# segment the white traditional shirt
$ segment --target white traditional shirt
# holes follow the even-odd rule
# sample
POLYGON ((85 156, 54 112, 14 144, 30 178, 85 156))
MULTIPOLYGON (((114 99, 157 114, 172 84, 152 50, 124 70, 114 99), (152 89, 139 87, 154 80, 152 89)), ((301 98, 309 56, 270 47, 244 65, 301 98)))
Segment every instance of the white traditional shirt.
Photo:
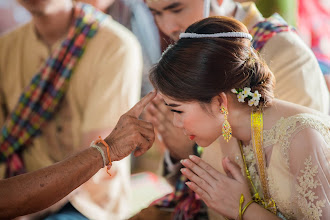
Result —
MULTIPOLYGON (((69 83, 69 87, 61 104, 59 110, 51 121, 47 122, 46 126, 42 129, 42 135, 34 139, 33 144, 23 152, 23 157, 28 172, 33 171, 62 160, 68 156, 87 147, 82 145, 81 141, 84 135, 90 132, 100 133, 105 130, 109 130, 115 127, 120 116, 130 109, 138 101, 140 94, 142 71, 142 56, 140 47, 138 42, 132 33, 109 17, 103 22, 95 36, 89 41, 82 57, 75 68, 69 83)), ((27 86, 54 49, 61 45, 61 40, 57 42, 50 48, 39 39, 31 22, 0 38, 0 108, 0 123, 0 127, 4 122, 5 113, 13 110, 23 90, 27 86)), ((71 195, 70 200, 77 210, 90 219, 121 219, 128 212, 127 205, 129 197, 130 163, 129 158, 114 163, 111 171, 117 174, 110 180, 103 169, 86 184, 82 185, 79 191, 71 195)), ((4 166, 0 164, 0 179, 4 174, 4 166)))

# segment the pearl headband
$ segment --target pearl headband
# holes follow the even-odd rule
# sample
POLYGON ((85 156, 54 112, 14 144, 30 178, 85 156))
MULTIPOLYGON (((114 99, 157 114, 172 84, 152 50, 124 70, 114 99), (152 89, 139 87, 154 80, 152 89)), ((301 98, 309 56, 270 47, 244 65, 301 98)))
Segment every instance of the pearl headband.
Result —
POLYGON ((251 41, 252 41, 252 37, 250 34, 243 32, 225 32, 221 33, 207 34, 187 33, 181 33, 179 37, 181 38, 179 39, 186 38, 216 38, 220 37, 237 38, 245 38, 250 40, 251 41))

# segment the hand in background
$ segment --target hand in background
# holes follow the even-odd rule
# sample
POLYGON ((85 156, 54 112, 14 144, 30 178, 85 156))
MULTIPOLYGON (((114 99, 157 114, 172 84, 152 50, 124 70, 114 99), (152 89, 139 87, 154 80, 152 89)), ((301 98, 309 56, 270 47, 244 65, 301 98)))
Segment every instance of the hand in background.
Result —
POLYGON ((145 116, 148 121, 151 121, 154 126, 157 133, 157 137, 159 137, 159 141, 169 150, 172 157, 178 160, 185 158, 188 158, 189 155, 193 154, 193 147, 196 142, 190 141, 188 137, 184 135, 183 130, 175 127, 172 122, 173 120, 173 114, 170 110, 165 104, 163 99, 158 95, 154 100, 150 102, 146 109, 147 111, 145 116))

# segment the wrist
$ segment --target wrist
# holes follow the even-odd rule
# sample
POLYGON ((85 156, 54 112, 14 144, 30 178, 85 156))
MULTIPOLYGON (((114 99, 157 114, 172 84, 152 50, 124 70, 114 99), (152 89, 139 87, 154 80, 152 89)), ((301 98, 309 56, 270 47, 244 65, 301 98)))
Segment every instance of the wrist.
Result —
POLYGON ((248 207, 247 207, 242 217, 242 219, 246 220, 255 219, 256 217, 255 215, 259 213, 261 208, 262 210, 263 208, 261 206, 254 202, 248 207))
POLYGON ((105 166, 105 162, 101 152, 100 151, 100 150, 104 152, 102 148, 101 150, 101 147, 97 145, 100 148, 98 149, 96 148, 91 145, 89 149, 87 149, 89 152, 93 157, 93 164, 96 163, 94 164, 99 164, 99 168, 103 168, 105 166))
MULTIPOLYGON (((119 160, 117 156, 113 142, 109 139, 105 139, 104 141, 108 144, 109 148, 110 155, 112 163, 113 161, 117 161, 119 160)), ((107 150, 105 146, 104 145, 105 149, 105 153, 106 151, 107 150)))
POLYGON ((250 196, 248 194, 247 198, 243 196, 245 195, 243 194, 242 193, 240 198, 239 205, 238 214, 236 218, 236 219, 241 220, 243 220, 243 216, 248 208, 254 203, 254 202, 250 196))
POLYGON ((107 149, 102 143, 98 143, 97 145, 96 143, 97 146, 101 148, 101 149, 104 153, 105 157, 105 165, 109 164, 109 160, 107 154, 107 149))

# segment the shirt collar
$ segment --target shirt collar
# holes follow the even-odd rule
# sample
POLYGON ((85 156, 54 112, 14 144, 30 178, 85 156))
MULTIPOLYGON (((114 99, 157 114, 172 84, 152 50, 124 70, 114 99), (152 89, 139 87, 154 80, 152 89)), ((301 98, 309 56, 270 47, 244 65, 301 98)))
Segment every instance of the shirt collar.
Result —
POLYGON ((237 3, 237 7, 236 12, 234 18, 240 21, 250 30, 254 25, 263 20, 264 20, 264 18, 257 8, 254 2, 246 2, 244 3, 237 3))

